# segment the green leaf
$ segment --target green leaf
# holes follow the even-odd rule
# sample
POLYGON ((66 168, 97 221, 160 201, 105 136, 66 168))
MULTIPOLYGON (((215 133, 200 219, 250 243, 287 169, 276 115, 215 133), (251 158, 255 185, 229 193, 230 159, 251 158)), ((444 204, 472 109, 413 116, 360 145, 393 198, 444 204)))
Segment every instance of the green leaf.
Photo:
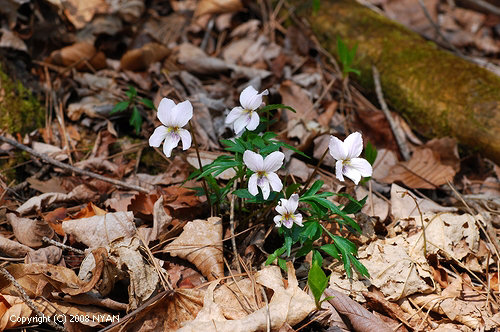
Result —
POLYGON ((370 275, 368 271, 364 265, 360 262, 355 257, 351 255, 351 261, 356 270, 362 275, 368 278, 370 278, 370 275))
POLYGON ((265 265, 269 265, 274 262, 277 258, 279 256, 283 254, 286 250, 285 246, 280 248, 275 250, 267 259, 265 263, 265 265))
POLYGON ((350 214, 354 214, 360 212, 367 200, 368 196, 366 196, 360 201, 358 201, 353 198, 349 196, 350 198, 350 202, 341 210, 345 213, 350 214))
POLYGON ((365 152, 365 157, 368 162, 372 165, 373 165, 376 159, 378 152, 374 145, 369 141, 368 141, 366 145, 365 152))
POLYGON ((314 241, 315 240, 321 236, 321 228, 319 222, 315 221, 310 221, 312 222, 308 222, 304 223, 304 227, 302 228, 301 235, 306 238, 314 241), (319 232, 319 237, 318 234, 318 230, 319 232))
POLYGON ((354 254, 352 255, 357 255, 357 249, 356 245, 347 239, 343 238, 344 237, 334 235, 333 239, 337 248, 341 251, 342 255, 349 253, 354 254))
POLYGON ((290 185, 285 189, 285 194, 288 199, 298 188, 299 188, 301 184, 299 183, 295 183, 290 185))
POLYGON ((138 109, 134 105, 133 111, 130 118, 129 122, 135 129, 137 136, 140 132, 142 123, 142 118, 138 109))
POLYGON ((255 197, 247 190, 249 189, 240 189, 236 190, 232 193, 238 197, 248 199, 255 197))
POLYGON ((128 99, 132 99, 137 96, 137 91, 133 86, 129 86, 129 90, 125 92, 127 96, 128 97, 130 98, 128 99))
POLYGON ((285 270, 283 271, 287 272, 286 260, 281 258, 278 258, 278 264, 282 270, 285 270))
POLYGON ((319 248, 329 255, 339 260, 341 259, 341 258, 337 249, 335 245, 333 244, 327 244, 322 246, 319 248))
POLYGON ((299 248, 295 254, 295 257, 301 257, 307 255, 313 248, 312 243, 314 242, 310 240, 307 240, 300 249, 299 248))
POLYGON ((320 252, 316 250, 313 250, 312 262, 314 263, 315 262, 320 266, 322 266, 323 262, 323 258, 320 252))
POLYGON ((324 182, 320 180, 318 180, 313 183, 313 185, 301 196, 304 197, 311 196, 317 193, 322 186, 323 186, 324 182))
POLYGON ((288 257, 290 256, 292 244, 293 244, 293 239, 291 237, 287 236, 284 241, 284 246, 286 249, 286 253, 288 257))
POLYGON ((309 272, 308 277, 308 284, 314 297, 316 304, 318 304, 324 291, 328 285, 328 278, 318 263, 314 261, 309 272))
POLYGON ((320 2, 322 1, 318 0, 313 0, 313 14, 317 14, 319 12, 320 8, 320 2))
POLYGON ((153 102, 152 101, 152 100, 146 98, 142 98, 141 100, 140 98, 140 102, 146 106, 147 107, 151 109, 155 110, 156 108, 153 102))
POLYGON ((118 112, 120 112, 126 110, 129 106, 129 101, 124 101, 120 102, 115 105, 110 113, 111 114, 118 112))

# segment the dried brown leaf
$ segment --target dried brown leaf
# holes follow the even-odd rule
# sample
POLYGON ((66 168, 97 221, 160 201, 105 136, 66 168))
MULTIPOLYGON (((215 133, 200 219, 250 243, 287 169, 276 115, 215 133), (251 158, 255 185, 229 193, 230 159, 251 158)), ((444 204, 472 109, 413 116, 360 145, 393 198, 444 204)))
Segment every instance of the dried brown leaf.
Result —
POLYGON ((171 50, 164 46, 160 44, 156 43, 148 43, 138 49, 134 49, 126 52, 121 58, 120 65, 123 70, 139 71, 143 71, 148 69, 150 65, 156 62, 161 61, 171 53, 171 50))
POLYGON ((73 66, 78 70, 91 70, 93 69, 98 70, 106 67, 106 57, 103 52, 97 51, 93 45, 85 42, 80 42, 52 52, 47 60, 51 63, 60 66, 69 67, 73 66))
POLYGON ((44 221, 36 219, 35 220, 27 218, 18 217, 13 213, 8 213, 6 216, 8 222, 9 222, 13 229, 14 234, 19 242, 26 245, 30 247, 36 248, 42 246, 43 244, 42 238, 45 237, 52 238, 54 235, 54 230, 44 221))
POLYGON ((30 252, 34 250, 28 246, 27 246, 16 241, 11 240, 4 237, 0 235, 0 251, 3 255, 7 255, 11 257, 15 257, 18 258, 23 257, 30 252))
POLYGON ((410 160, 406 162, 401 162, 395 165, 391 170, 388 176, 381 180, 385 183, 392 183, 396 181, 400 181, 410 188, 415 188, 434 189, 452 180, 456 172, 452 167, 441 163, 438 156, 429 148, 424 148, 415 150, 410 160))
POLYGON ((134 235, 136 231, 132 212, 115 212, 113 213, 107 213, 104 215, 97 215, 89 218, 85 218, 70 220, 63 222, 62 227, 64 232, 69 235, 73 235, 78 242, 82 242, 90 248, 95 248, 107 245, 114 240, 120 237, 130 237, 134 235))
POLYGON ((49 264, 56 265, 61 261, 62 255, 62 249, 58 247, 54 246, 47 246, 49 247, 44 247, 28 253, 25 258, 25 264, 34 263, 45 263, 49 264))
POLYGON ((196 17, 208 14, 217 14, 233 12, 243 9, 243 4, 242 6, 241 0, 202 0, 197 4, 194 15, 196 17))
POLYGON ((212 217, 205 220, 195 220, 186 224, 183 231, 180 236, 164 249, 173 256, 178 256, 194 264, 208 280, 214 280, 220 277, 224 276, 223 255, 222 246, 222 223, 220 218, 216 217, 212 217))
POLYGON ((361 332, 370 332, 372 331, 389 332, 393 331, 386 324, 367 310, 346 295, 338 291, 331 289, 326 289, 324 293, 325 297, 332 297, 327 301, 331 303, 340 314, 346 316, 356 331, 361 332))

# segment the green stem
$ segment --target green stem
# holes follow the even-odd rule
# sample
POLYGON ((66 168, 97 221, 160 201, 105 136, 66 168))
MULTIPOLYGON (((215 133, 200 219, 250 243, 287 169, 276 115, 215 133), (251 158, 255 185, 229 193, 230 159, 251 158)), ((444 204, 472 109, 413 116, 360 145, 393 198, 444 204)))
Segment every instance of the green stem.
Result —
MULTIPOLYGON (((199 150, 193 125, 192 125, 191 121, 189 121, 189 125, 193 140, 194 145, 201 174, 202 172, 203 174, 203 168, 200 156, 199 150)), ((205 178, 202 178, 202 184, 205 194, 208 203, 210 207, 210 213, 212 217, 213 215, 213 207, 211 203, 210 196, 208 191, 208 187, 205 178)))

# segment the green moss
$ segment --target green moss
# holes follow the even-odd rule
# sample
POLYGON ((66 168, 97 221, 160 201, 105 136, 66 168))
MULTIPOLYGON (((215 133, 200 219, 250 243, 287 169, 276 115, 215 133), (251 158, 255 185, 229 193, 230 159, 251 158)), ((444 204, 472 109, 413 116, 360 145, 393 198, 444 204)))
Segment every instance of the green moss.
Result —
POLYGON ((44 125, 45 113, 44 109, 36 97, 18 81, 14 82, 3 70, 0 64, 0 127, 10 133, 19 133, 24 134, 44 125))

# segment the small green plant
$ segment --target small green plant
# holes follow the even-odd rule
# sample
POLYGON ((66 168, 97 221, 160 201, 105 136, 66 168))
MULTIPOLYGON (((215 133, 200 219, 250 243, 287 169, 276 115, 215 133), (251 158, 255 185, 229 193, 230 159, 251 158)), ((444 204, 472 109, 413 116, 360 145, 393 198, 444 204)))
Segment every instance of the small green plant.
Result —
MULTIPOLYGON (((346 194, 323 191, 323 181, 317 180, 310 184, 315 172, 310 177, 304 184, 283 182, 277 171, 283 166, 285 155, 279 150, 288 149, 309 159, 304 153, 277 139, 277 134, 266 131, 272 121, 272 112, 278 109, 294 110, 287 106, 278 104, 262 107, 262 96, 267 94, 267 90, 260 93, 249 85, 240 95, 241 106, 234 107, 225 120, 227 124, 232 124, 237 137, 221 141, 227 153, 220 156, 211 163, 194 171, 188 179, 203 179, 205 184, 203 188, 196 188, 200 195, 205 195, 217 212, 230 204, 234 204, 242 218, 239 222, 244 226, 250 219, 254 224, 260 221, 266 222, 272 217, 271 212, 272 207, 278 213, 273 219, 283 243, 266 259, 266 264, 271 264, 276 261, 282 269, 286 270, 286 260, 292 257, 299 258, 312 252, 312 262, 308 278, 308 282, 318 305, 322 294, 328 284, 328 279, 322 268, 324 257, 330 256, 334 259, 341 261, 349 278, 353 278, 353 269, 363 276, 370 277, 368 271, 357 258, 357 248, 355 244, 340 235, 332 234, 325 225, 329 223, 337 223, 339 230, 358 234, 361 230, 358 224, 351 216, 361 210, 367 197, 359 201, 346 194), (234 170, 234 176, 226 182, 218 181, 217 176, 230 169, 234 170), (335 196, 342 196, 347 204, 338 204, 331 200, 335 196), (329 237, 329 241, 318 241, 322 236, 329 237), (229 200, 230 195, 237 196, 239 200, 229 200), (267 117, 261 117, 262 113, 266 113, 267 117)), ((191 137, 188 130, 182 128, 192 117, 192 108, 188 100, 178 104, 164 97, 158 108, 158 117, 163 125, 156 128, 150 139, 150 145, 157 147, 163 143, 165 154, 169 157, 181 139, 184 151, 191 146, 191 137)), ((332 135, 327 151, 336 161, 336 177, 343 181, 345 175, 357 185, 363 177, 372 176, 372 165, 366 160, 359 157, 363 148, 362 135, 357 132, 348 136, 343 142, 332 135)), ((376 152, 372 146, 369 155, 373 160, 376 152)))
POLYGON ((150 99, 144 98, 138 98, 137 90, 133 87, 129 85, 129 89, 125 93, 129 100, 122 101, 117 103, 112 109, 111 114, 124 111, 131 108, 132 110, 129 121, 130 125, 133 126, 137 135, 140 133, 141 128, 143 120, 137 105, 141 104, 151 109, 156 109, 153 103, 150 99))
POLYGON ((348 76, 350 72, 360 75, 360 71, 351 67, 357 51, 357 44, 355 44, 350 50, 341 38, 337 36, 337 49, 341 64, 342 64, 342 73, 344 78, 348 76))

